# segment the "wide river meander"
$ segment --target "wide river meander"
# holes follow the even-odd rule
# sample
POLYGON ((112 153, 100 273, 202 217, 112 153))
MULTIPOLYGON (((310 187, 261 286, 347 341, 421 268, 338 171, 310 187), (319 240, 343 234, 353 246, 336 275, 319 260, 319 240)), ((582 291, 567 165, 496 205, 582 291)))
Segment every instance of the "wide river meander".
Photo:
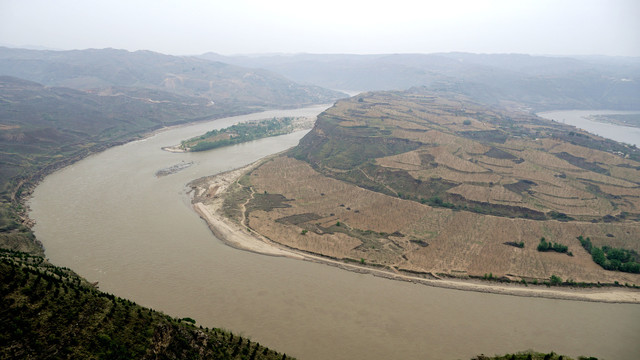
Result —
POLYGON ((212 129, 224 127, 239 121, 286 116, 315 116, 327 106, 248 115, 181 127, 161 132, 149 138, 113 148, 80 161, 49 176, 36 189, 30 204, 32 218, 36 220, 35 233, 44 244, 47 256, 54 264, 70 267, 91 282, 99 282, 100 289, 177 317, 192 317, 205 327, 222 327, 244 335, 260 343, 303 359, 464 359, 480 353, 493 354, 532 349, 576 356, 582 354, 609 359, 636 359, 640 351, 640 305, 599 303, 519 297, 445 289, 359 274, 312 262, 261 255, 228 247, 214 237, 203 220, 192 210, 186 184, 193 179, 238 167, 295 145, 305 131, 199 153, 169 153, 160 149, 212 129), (175 174, 157 178, 154 172, 185 161, 195 164, 175 174))

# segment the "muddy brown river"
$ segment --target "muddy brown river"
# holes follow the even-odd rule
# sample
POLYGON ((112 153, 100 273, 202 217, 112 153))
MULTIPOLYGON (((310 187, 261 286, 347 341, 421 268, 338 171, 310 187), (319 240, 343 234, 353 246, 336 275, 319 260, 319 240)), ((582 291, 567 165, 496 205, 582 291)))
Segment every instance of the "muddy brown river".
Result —
POLYGON ((531 349, 544 352, 553 351, 576 357, 581 354, 608 359, 637 359, 640 352, 640 305, 595 303, 498 295, 437 288, 359 274, 316 263, 251 253, 228 247, 213 236, 206 225, 191 208, 185 184, 196 178, 232 169, 296 145, 304 131, 200 153, 169 153, 160 149, 215 128, 225 127, 242 120, 269 118, 276 116, 313 116, 327 106, 247 115, 177 128, 94 155, 49 176, 36 189, 30 202, 32 218, 36 220, 35 232, 46 248, 46 256, 55 264, 69 267, 92 282, 98 281, 101 289, 174 316, 195 318, 200 326, 225 328, 301 359, 467 359, 476 354, 496 354, 531 349), (155 172, 184 162, 194 164, 170 175, 156 178, 155 172))

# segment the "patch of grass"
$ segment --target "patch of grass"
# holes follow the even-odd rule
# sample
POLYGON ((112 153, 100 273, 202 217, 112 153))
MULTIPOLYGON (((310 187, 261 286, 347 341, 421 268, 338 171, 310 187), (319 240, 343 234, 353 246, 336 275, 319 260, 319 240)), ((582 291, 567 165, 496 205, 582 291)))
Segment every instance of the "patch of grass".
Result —
POLYGON ((301 213, 303 214, 298 214, 285 217, 275 220, 280 223, 290 224, 293 225, 297 225, 317 220, 323 218, 319 215, 314 213, 301 213))
POLYGON ((536 183, 530 180, 524 180, 520 179, 516 183, 512 183, 503 185, 505 188, 516 193, 521 195, 526 192, 530 190, 533 186, 537 185, 536 183))
POLYGON ((555 156, 566 161, 575 166, 580 168, 598 173, 605 174, 609 175, 609 171, 598 164, 594 162, 588 162, 585 158, 579 157, 574 156, 566 152, 555 154, 555 156))
POLYGON ((503 150, 499 149, 495 147, 491 147, 488 151, 484 153, 485 156, 497 159, 517 160, 519 158, 503 150))
POLYGON ((331 117, 326 114, 321 114, 322 120, 316 123, 317 130, 308 134, 300 141, 299 145, 288 153, 295 158, 308 162, 318 168, 352 169, 372 159, 407 152, 418 148, 420 143, 391 136, 390 132, 376 127, 346 127, 338 126, 340 120, 331 117), (319 136, 319 130, 323 132, 325 136, 319 136))
POLYGON ((459 135, 470 139, 482 142, 500 143, 504 144, 508 136, 506 132, 499 130, 481 130, 479 131, 465 131, 459 132, 459 135))
POLYGON ((280 194, 270 194, 266 193, 264 194, 254 194, 254 196, 247 205, 247 211, 251 211, 258 210, 268 211, 272 210, 276 208, 287 208, 292 206, 286 203, 292 200, 287 198, 280 194))
POLYGON ((242 186, 237 183, 230 185, 229 189, 224 194, 224 199, 222 209, 224 215, 229 218, 238 220, 241 218, 242 214, 241 204, 245 203, 251 196, 251 192, 249 188, 245 186, 242 186))
POLYGON ((567 214, 555 211, 550 211, 548 214, 548 216, 552 219, 560 221, 564 221, 564 222, 568 221, 575 220, 575 219, 567 215, 567 214))

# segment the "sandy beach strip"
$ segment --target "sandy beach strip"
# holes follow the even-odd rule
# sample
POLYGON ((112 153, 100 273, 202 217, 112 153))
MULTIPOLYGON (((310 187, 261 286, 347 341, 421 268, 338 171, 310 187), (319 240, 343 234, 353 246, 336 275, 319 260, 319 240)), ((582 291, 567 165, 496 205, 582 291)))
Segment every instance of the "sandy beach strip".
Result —
POLYGON ((327 258, 284 246, 268 239, 242 225, 235 222, 224 216, 221 211, 223 202, 221 195, 236 181, 244 174, 259 165, 264 160, 260 160, 247 166, 215 175, 195 180, 189 184, 193 191, 193 208, 208 225, 215 237, 228 245, 238 249, 271 256, 280 256, 320 263, 359 273, 363 273, 394 280, 406 281, 418 284, 460 290, 518 296, 612 303, 627 303, 640 304, 640 291, 636 289, 607 287, 591 288, 544 287, 531 285, 527 286, 519 283, 496 284, 480 280, 452 279, 430 279, 353 264, 327 258))

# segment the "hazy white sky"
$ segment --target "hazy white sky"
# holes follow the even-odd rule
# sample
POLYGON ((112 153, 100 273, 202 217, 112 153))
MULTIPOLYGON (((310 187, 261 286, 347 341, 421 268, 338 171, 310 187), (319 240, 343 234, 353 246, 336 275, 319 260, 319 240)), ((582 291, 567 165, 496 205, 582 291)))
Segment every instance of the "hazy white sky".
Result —
POLYGON ((228 0, 222 1, 178 0, 0 0, 0 45, 17 46, 40 46, 58 49, 117 48, 132 50, 145 49, 176 55, 214 52, 226 54, 273 53, 424 53, 458 51, 482 53, 513 53, 579 55, 591 54, 640 56, 640 0, 450 0, 428 1, 390 0, 312 0, 228 0))

